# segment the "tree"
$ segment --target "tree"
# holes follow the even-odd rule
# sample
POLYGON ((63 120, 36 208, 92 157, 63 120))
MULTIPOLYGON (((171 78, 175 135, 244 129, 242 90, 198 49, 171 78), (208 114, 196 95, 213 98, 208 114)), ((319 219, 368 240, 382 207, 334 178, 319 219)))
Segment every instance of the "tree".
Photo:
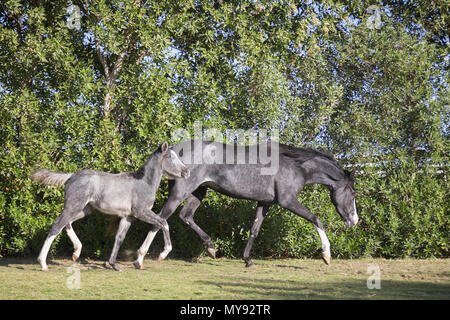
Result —
MULTIPOLYGON (((391 1, 375 4, 370 1, 212 1, 76 0, 71 5, 64 1, 28 1, 10 0, 0 5, 0 141, 4 147, 0 155, 0 203, 4 209, 0 216, 0 255, 36 251, 49 225, 62 208, 61 198, 62 190, 42 188, 32 184, 28 177, 34 168, 43 167, 72 172, 85 168, 116 172, 137 169, 159 142, 170 138, 174 130, 180 128, 192 129, 194 121, 201 120, 205 129, 213 127, 224 133, 226 129, 280 129, 280 140, 291 145, 324 147, 332 151, 344 165, 358 169, 359 203, 364 228, 342 236, 341 227, 325 194, 319 189, 311 189, 308 197, 301 199, 311 210, 330 213, 330 230, 342 256, 369 254, 395 256, 408 249, 409 255, 439 256, 448 255, 448 218, 443 211, 445 207, 448 152, 448 17, 444 2, 422 3, 391 1), (347 246, 353 236, 359 239, 358 245, 347 246)), ((303 222, 275 214, 264 223, 283 231, 276 234, 262 230, 261 254, 314 256, 314 249, 303 242, 314 236, 303 222), (297 240, 283 245, 286 235, 297 240)), ((235 210, 249 210, 248 204, 211 194, 206 212, 215 211, 222 224, 200 217, 221 240, 224 248, 238 247, 245 238, 245 231, 222 227, 230 217, 224 215, 224 204, 235 210)), ((98 234, 87 247, 96 255, 109 250, 102 230, 109 222, 106 218, 89 217, 91 222, 81 226, 80 234, 98 234)), ((139 226, 130 236, 135 248, 147 226, 139 226)), ((185 227, 175 222, 174 237, 192 237, 182 231, 185 227)), ((165 199, 164 186, 156 201, 159 206, 165 199)), ((195 248, 182 247, 179 251, 195 252, 195 248)))

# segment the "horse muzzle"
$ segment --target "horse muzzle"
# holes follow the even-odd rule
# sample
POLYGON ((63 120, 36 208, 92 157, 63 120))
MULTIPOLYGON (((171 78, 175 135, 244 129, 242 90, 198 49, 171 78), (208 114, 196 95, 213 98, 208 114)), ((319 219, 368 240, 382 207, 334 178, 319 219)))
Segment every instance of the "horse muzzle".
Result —
POLYGON ((190 171, 187 167, 183 169, 182 168, 181 176, 184 178, 188 178, 190 175, 190 171))
POLYGON ((348 227, 352 227, 356 225, 358 223, 359 219, 357 215, 355 214, 353 215, 348 217, 345 221, 345 226, 348 227))

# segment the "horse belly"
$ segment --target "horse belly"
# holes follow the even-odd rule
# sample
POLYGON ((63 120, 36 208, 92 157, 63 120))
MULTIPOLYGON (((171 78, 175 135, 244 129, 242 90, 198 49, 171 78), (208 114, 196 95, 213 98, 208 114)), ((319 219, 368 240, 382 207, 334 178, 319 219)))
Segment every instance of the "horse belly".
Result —
POLYGON ((252 200, 269 203, 275 200, 274 184, 273 176, 264 176, 252 174, 252 172, 238 172, 232 173, 231 171, 228 175, 223 175, 215 181, 207 182, 205 185, 221 193, 235 198, 252 200))
POLYGON ((131 215, 131 194, 122 194, 124 193, 118 194, 111 193, 107 195, 103 195, 96 200, 90 203, 94 208, 101 212, 106 214, 117 215, 121 217, 125 217, 131 215))

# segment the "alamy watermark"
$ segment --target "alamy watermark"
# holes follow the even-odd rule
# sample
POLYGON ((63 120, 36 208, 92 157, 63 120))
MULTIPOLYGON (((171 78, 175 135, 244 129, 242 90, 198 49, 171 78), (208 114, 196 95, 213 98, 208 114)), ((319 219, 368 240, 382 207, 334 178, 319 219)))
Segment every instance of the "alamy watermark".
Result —
POLYGON ((367 13, 371 15, 367 20, 366 22, 366 26, 370 29, 381 29, 382 22, 381 21, 381 10, 378 6, 374 5, 370 5, 366 10, 367 13))
POLYGON ((66 268, 66 273, 71 274, 66 280, 66 285, 68 289, 72 290, 77 289, 81 289, 81 273, 79 268, 75 263, 71 266, 66 268))
POLYGON ((66 12, 69 16, 67 19, 67 26, 69 29, 73 29, 80 30, 81 28, 81 12, 79 7, 70 3, 68 7, 66 8, 66 12))
POLYGON ((194 140, 193 146, 186 144, 183 150, 183 154, 192 155, 194 157, 183 157, 184 164, 256 164, 261 165, 260 171, 262 175, 273 175, 278 171, 279 161, 279 132, 275 129, 270 131, 270 137, 267 130, 263 129, 250 129, 246 130, 242 129, 227 129, 224 133, 216 128, 203 129, 202 121, 195 121, 193 126, 194 132, 193 136, 185 129, 177 129, 172 134, 171 141, 181 141, 194 140), (218 143, 226 143, 226 148, 219 147, 215 144, 211 144, 203 149, 203 141, 214 141, 218 143), (246 145, 255 147, 244 148, 245 144, 246 145), (269 141, 276 143, 268 143, 269 141))
POLYGON ((367 268, 367 274, 371 274, 370 275, 367 280, 367 288, 370 289, 381 289, 381 271, 379 266, 377 265, 369 265, 367 268))

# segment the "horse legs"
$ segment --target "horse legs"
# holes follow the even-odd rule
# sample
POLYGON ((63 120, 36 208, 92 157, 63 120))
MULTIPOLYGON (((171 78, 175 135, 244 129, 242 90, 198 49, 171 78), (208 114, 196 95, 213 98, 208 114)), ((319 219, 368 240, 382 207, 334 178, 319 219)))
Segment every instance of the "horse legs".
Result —
POLYGON ((66 227, 66 232, 68 236, 72 242, 74 247, 74 251, 72 255, 72 259, 74 262, 79 258, 81 251, 82 247, 82 243, 81 242, 74 231, 70 222, 66 227))
POLYGON ((331 260, 330 245, 329 241, 323 228, 321 221, 314 215, 305 207, 299 203, 295 196, 290 198, 279 202, 280 206, 291 211, 296 214, 308 220, 315 226, 321 240, 322 248, 322 257, 325 263, 329 265, 331 260))
MULTIPOLYGON (((166 220, 155 213, 151 210, 143 210, 134 215, 136 218, 147 223, 152 224, 159 229, 162 229, 164 237, 164 250, 159 254, 158 261, 164 260, 172 249, 171 241, 170 238, 169 227, 166 220)), ((136 267, 136 260, 135 265, 136 267)))
MULTIPOLYGON (((65 229, 67 234, 72 242, 74 246, 74 251, 72 256, 72 260, 75 262, 79 257, 81 252, 82 247, 82 243, 81 242, 74 231, 72 227, 72 222, 68 223, 65 229)), ((91 213, 93 210, 90 206, 86 206, 83 211, 85 216, 91 213)))
POLYGON ((258 204, 256 215, 254 222, 251 229, 251 233, 244 251, 243 258, 246 264, 246 267, 252 267, 256 265, 251 261, 250 256, 250 252, 253 245, 253 243, 258 234, 263 221, 268 211, 269 207, 258 204))
MULTIPOLYGON (((143 262, 144 258, 147 253, 152 242, 160 227, 156 225, 153 225, 143 243, 137 252, 137 259, 133 263, 136 269, 143 269, 143 262)), ((169 194, 169 197, 162 209, 159 216, 163 219, 168 219, 182 202, 185 198, 181 196, 174 192, 169 194)), ((170 187, 170 180, 169 185, 170 187)))
POLYGON ((133 218, 131 217, 123 217, 120 221, 120 223, 115 237, 115 241, 113 249, 108 262, 114 270, 119 271, 121 271, 120 267, 117 265, 116 260, 117 255, 120 247, 132 222, 133 218))
POLYGON ((143 262, 144 258, 147 253, 152 242, 156 234, 159 230, 159 228, 155 226, 152 226, 152 227, 143 243, 137 252, 137 258, 133 263, 136 269, 143 269, 143 262))
POLYGON ((210 236, 203 231, 195 222, 193 219, 196 209, 200 206, 202 199, 206 196, 207 188, 203 187, 199 187, 187 198, 184 206, 180 212, 179 216, 181 220, 185 222, 189 226, 196 232, 207 246, 207 253, 211 258, 215 258, 216 251, 213 243, 210 236))
MULTIPOLYGON (((82 210, 74 210, 65 206, 64 210, 62 212, 52 225, 43 246, 37 259, 40 264, 43 271, 47 271, 48 269, 46 262, 47 255, 52 243, 56 237, 62 230, 66 226, 74 221, 79 219, 85 216, 87 214, 82 210)), ((72 234, 70 231, 69 230, 69 234, 72 234)), ((74 233, 72 229, 73 234, 76 234, 74 233)))

